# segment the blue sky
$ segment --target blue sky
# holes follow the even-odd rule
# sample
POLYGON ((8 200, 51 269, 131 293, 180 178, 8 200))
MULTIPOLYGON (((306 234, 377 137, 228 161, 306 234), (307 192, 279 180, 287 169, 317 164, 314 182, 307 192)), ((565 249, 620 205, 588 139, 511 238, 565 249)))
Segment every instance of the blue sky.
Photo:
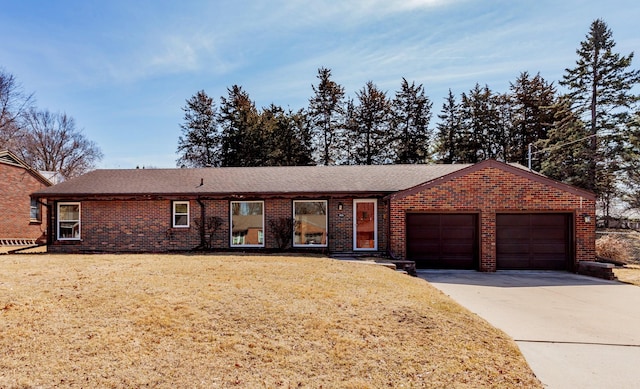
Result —
MULTIPOLYGON (((0 0, 0 67, 14 75, 26 91, 35 93, 37 108, 73 115, 86 137, 96 142, 105 154, 98 168, 176 167, 176 148, 186 99, 203 89, 218 101, 230 85, 240 84, 260 108, 272 103, 297 110, 307 106, 319 66, 332 69, 333 78, 352 96, 370 80, 392 97, 403 78, 423 84, 434 105, 434 119, 450 88, 457 97, 479 83, 504 93, 521 72, 540 73, 547 81, 559 81, 566 67, 573 67, 577 58, 575 53, 594 19, 603 18, 612 29, 617 51, 625 55, 640 48, 639 20, 640 4, 635 0, 584 1, 574 0, 409 0, 299 1, 295 0, 171 1, 143 0, 22 1, 0 0)), ((640 68, 637 57, 632 68, 640 68)))

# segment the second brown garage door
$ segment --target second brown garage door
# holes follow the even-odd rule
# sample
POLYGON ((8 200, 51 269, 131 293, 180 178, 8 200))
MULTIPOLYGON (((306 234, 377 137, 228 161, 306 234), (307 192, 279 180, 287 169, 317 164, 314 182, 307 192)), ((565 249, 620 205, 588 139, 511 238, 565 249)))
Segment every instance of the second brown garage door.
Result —
POLYGON ((416 262, 417 268, 477 269, 477 246, 477 214, 435 214, 409 213, 406 218, 407 222, 406 228, 407 234, 407 258, 416 262))
POLYGON ((525 269, 548 270, 567 270, 572 256, 571 243, 571 214, 497 214, 496 219, 496 252, 497 256, 496 263, 498 269, 525 269))

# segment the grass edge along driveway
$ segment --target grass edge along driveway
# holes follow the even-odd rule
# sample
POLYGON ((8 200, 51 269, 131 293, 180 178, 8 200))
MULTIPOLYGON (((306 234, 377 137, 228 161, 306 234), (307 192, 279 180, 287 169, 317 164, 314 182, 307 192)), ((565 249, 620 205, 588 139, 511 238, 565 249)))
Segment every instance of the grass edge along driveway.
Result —
POLYGON ((221 387, 332 387, 351 388, 412 387, 541 387, 511 338, 457 304, 424 281, 383 268, 316 257, 201 255, 19 255, 0 255, 0 350, 0 387, 181 387, 198 388, 221 387))

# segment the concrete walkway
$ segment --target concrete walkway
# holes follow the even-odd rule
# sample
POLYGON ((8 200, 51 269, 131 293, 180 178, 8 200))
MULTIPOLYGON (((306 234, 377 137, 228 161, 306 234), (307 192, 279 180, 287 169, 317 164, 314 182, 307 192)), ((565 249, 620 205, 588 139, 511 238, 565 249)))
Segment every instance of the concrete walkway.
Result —
POLYGON ((481 273, 473 271, 418 270, 418 276, 426 280, 461 304, 513 338, 536 375, 549 388, 640 388, 640 287, 563 272, 525 271, 499 271, 495 273, 481 273))

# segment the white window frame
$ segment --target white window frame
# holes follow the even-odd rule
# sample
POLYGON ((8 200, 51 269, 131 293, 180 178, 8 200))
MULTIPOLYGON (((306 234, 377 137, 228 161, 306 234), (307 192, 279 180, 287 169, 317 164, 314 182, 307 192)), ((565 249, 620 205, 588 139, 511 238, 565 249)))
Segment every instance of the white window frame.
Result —
MULTIPOLYGON (((261 200, 238 200, 236 201, 230 201, 229 206, 229 213, 230 219, 229 225, 230 243, 230 247, 236 248, 243 247, 265 247, 265 202, 261 200), (258 240, 263 242, 257 244, 244 244, 246 236, 238 237, 237 236, 236 241, 242 241, 242 243, 235 243, 233 233, 233 203, 260 203, 262 206, 262 216, 261 220, 262 226, 261 231, 258 231, 258 240)), ((241 215, 235 215, 238 216, 243 216, 241 215)))
POLYGON ((81 240, 81 202, 61 202, 57 204, 56 223, 56 230, 57 240, 63 241, 70 240, 81 240), (61 231, 60 225, 64 222, 73 222, 77 221, 78 229, 78 237, 61 237, 60 233, 61 231), (62 220, 60 216, 61 215, 60 208, 63 206, 70 206, 68 205, 74 206, 78 205, 78 220, 62 220))
POLYGON ((354 199, 353 202, 353 251, 378 251, 378 214, 377 216, 378 208, 378 204, 377 199, 354 199), (374 221, 374 242, 373 247, 359 248, 357 244, 357 203, 373 203, 374 207, 374 213, 373 217, 374 221))
POLYGON ((190 202, 188 201, 173 201, 172 204, 172 227, 175 228, 189 228, 190 226, 190 202), (178 224, 176 224, 176 216, 184 216, 185 214, 187 218, 186 225, 178 224), (187 212, 185 213, 180 213, 176 212, 176 206, 178 205, 186 205, 187 207, 187 212))
POLYGON ((294 227, 292 232, 293 236, 292 241, 294 247, 327 247, 328 243, 328 230, 329 226, 328 213, 328 200, 294 200, 292 210, 294 223, 294 227), (295 226, 296 220, 296 203, 324 203, 325 207, 325 243, 315 244, 295 244, 295 234, 296 230, 295 226))

